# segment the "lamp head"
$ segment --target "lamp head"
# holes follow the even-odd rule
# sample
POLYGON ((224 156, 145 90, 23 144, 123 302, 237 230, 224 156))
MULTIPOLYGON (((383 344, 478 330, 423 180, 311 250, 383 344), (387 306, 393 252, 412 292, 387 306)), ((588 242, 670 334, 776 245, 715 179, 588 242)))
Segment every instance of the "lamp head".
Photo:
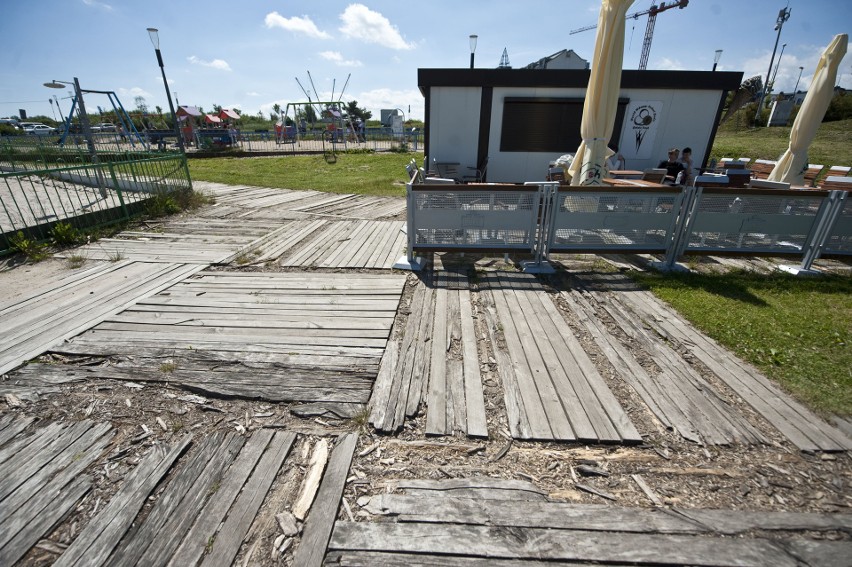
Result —
POLYGON ((155 49, 159 49, 159 45, 158 28, 146 28, 152 43, 155 49))
POLYGON ((470 53, 474 53, 476 48, 478 37, 479 36, 475 34, 471 34, 469 37, 470 49, 470 53))
POLYGON ((718 63, 720 59, 723 52, 723 50, 721 49, 719 49, 715 51, 715 54, 714 63, 718 63))
POLYGON ((44 84, 45 87, 56 89, 61 89, 65 88, 64 84, 58 81, 55 80, 44 84))

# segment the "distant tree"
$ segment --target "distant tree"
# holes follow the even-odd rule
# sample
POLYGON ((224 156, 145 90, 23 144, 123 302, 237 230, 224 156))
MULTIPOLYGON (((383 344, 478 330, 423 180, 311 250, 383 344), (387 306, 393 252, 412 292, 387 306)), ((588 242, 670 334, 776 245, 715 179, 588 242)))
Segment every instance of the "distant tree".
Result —
POLYGON ((158 115, 162 115, 163 111, 161 106, 157 105, 156 107, 155 105, 155 110, 158 115))
POLYGON ((302 108, 305 118, 305 120, 309 123, 313 124, 317 121, 317 117, 316 112, 313 105, 302 106, 302 108))
POLYGON ((744 81, 736 92, 730 94, 727 103, 727 110, 720 123, 723 123, 732 116, 738 110, 751 101, 754 101, 762 88, 762 80, 760 76, 755 76, 744 81))
POLYGON ((275 122, 277 121, 279 117, 277 113, 273 112, 270 112, 269 116, 271 121, 275 122))
POLYGON ((275 103, 272 108, 273 112, 278 115, 280 115, 281 111, 281 105, 277 103, 275 103))
POLYGON ((345 107, 345 111, 350 117, 355 118, 361 118, 365 122, 372 117, 372 113, 365 109, 361 108, 357 106, 357 101, 353 100, 348 103, 345 107))
POLYGON ((144 114, 148 112, 148 109, 146 101, 144 97, 140 95, 135 97, 134 100, 135 107, 137 111, 144 114))
POLYGON ((221 111, 222 110, 222 106, 217 104, 213 104, 213 114, 214 114, 218 115, 221 111))
POLYGON ((852 95, 843 91, 838 91, 832 99, 830 103, 822 122, 825 122, 843 120, 852 118, 852 95))

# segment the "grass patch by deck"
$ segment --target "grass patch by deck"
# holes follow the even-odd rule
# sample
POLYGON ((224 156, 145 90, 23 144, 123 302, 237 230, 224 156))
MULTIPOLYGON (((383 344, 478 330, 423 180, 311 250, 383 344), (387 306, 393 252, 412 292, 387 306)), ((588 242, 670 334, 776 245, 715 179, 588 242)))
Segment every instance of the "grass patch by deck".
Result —
POLYGON ((841 276, 828 276, 816 278, 799 278, 782 273, 767 275, 743 272, 731 272, 724 274, 662 274, 633 272, 632 276, 656 295, 671 305, 696 327, 782 385, 785 389, 814 410, 824 414, 833 413, 847 416, 852 414, 852 350, 849 344, 852 332, 852 279, 841 276))
POLYGON ((382 196, 405 196, 406 171, 404 166, 415 156, 422 160, 422 154, 392 154, 340 153, 335 163, 327 163, 322 155, 301 155, 276 157, 189 159, 189 168, 193 180, 208 181, 236 185, 245 185, 300 190, 312 190, 336 193, 349 193, 382 196))

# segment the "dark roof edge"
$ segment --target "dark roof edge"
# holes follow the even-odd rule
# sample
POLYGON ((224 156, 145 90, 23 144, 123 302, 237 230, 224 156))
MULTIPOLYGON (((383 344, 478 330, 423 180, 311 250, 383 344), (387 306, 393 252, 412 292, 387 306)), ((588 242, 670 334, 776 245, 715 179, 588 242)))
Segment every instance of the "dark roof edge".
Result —
MULTIPOLYGON (((430 87, 446 86, 451 87, 539 87, 585 88, 588 84, 591 70, 514 69, 419 68, 418 73, 418 82, 421 92, 430 87)), ((621 84, 622 88, 671 88, 697 90, 736 90, 742 82, 743 72, 717 71, 699 71, 623 70, 621 84)))

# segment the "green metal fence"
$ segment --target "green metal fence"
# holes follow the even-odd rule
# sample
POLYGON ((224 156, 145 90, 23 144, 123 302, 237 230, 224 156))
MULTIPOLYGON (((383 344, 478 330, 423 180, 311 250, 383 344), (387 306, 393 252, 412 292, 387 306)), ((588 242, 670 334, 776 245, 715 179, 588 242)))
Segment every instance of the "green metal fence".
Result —
POLYGON ((46 241, 51 238, 51 231, 57 222, 66 222, 81 231, 105 226, 126 220, 143 212, 146 201, 157 195, 170 194, 183 190, 191 190, 191 181, 185 157, 180 154, 158 156, 154 154, 127 152, 123 154, 98 154, 98 163, 92 163, 91 156, 81 157, 79 165, 61 166, 59 161, 47 162, 43 159, 23 159, 19 153, 16 162, 3 162, 4 173, 0 173, 0 255, 14 251, 12 240, 19 231, 31 240, 46 241))

